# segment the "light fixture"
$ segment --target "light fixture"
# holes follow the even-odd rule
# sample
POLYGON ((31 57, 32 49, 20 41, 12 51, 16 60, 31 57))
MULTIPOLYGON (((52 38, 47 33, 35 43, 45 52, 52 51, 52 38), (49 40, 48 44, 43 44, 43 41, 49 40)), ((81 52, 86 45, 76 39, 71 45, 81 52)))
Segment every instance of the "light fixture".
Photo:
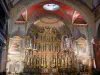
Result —
POLYGON ((57 10, 61 7, 59 5, 55 4, 47 4, 43 5, 43 8, 46 10, 51 10, 52 11, 57 10))

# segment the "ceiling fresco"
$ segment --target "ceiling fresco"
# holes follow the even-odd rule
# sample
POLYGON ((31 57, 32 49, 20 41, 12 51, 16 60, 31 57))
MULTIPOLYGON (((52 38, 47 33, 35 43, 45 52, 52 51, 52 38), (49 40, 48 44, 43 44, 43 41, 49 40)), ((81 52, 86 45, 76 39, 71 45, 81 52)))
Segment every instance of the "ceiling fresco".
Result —
MULTIPOLYGON (((37 23, 41 22, 41 24, 44 24, 44 21, 39 20, 41 16, 42 15, 48 14, 47 15, 47 16, 52 15, 57 15, 60 19, 58 20, 61 20, 64 24, 72 29, 73 26, 80 27, 78 26, 83 27, 84 27, 88 26, 87 21, 87 20, 83 18, 83 17, 77 10, 73 8, 73 5, 72 7, 64 4, 65 3, 61 3, 60 1, 55 0, 51 1, 53 0, 49 0, 45 1, 31 5, 30 7, 26 8, 27 9, 23 12, 21 14, 17 19, 18 20, 14 21, 15 24, 14 25, 16 25, 18 27, 23 25, 25 27, 21 27, 21 30, 25 29, 24 32, 25 32, 27 31, 29 27, 35 23, 36 23, 37 19, 38 20, 40 21, 37 23), (47 5, 47 7, 51 7, 50 8, 55 6, 56 5, 60 6, 57 8, 57 10, 53 9, 55 10, 51 9, 53 10, 46 10, 44 7, 43 9, 44 5, 47 5), (26 30, 26 26, 27 24, 27 28, 26 30)), ((22 0, 18 1, 20 0, 11 0, 11 4, 16 7, 16 4, 20 2, 22 2, 22 0)), ((85 0, 81 0, 79 1, 86 4, 86 3, 90 3, 89 4, 93 1, 91 0, 87 1, 85 0)), ((18 29, 15 31, 13 31, 14 29, 13 29, 15 26, 12 27, 13 30, 12 30, 13 32, 13 33, 17 31, 18 29)), ((62 24, 57 24, 57 26, 61 25, 62 24)), ((88 5, 87 5, 88 7, 90 6, 88 5)), ((84 8, 83 9, 84 11, 84 8)), ((46 23, 45 24, 46 26, 46 23)))
POLYGON ((84 21, 84 19, 76 10, 69 6, 67 6, 57 1, 52 2, 58 5, 59 5, 59 9, 57 10, 52 11, 54 10, 49 11, 51 10, 46 10, 42 7, 46 4, 48 4, 49 1, 46 2, 43 2, 32 6, 28 8, 25 12, 22 13, 15 23, 18 24, 23 24, 28 23, 25 21, 34 20, 34 18, 42 14, 51 13, 52 14, 56 14, 62 17, 68 22, 72 24, 73 22, 74 24, 75 19, 80 18, 81 21, 84 21))
MULTIPOLYGON (((100 2, 100 0, 78 0, 84 3, 89 7, 91 8, 91 7, 95 6, 96 7, 100 2)), ((24 1, 22 0, 9 0, 9 2, 12 6, 13 7, 21 1, 24 1)), ((8 0, 6 0, 6 1, 7 1, 8 0)))

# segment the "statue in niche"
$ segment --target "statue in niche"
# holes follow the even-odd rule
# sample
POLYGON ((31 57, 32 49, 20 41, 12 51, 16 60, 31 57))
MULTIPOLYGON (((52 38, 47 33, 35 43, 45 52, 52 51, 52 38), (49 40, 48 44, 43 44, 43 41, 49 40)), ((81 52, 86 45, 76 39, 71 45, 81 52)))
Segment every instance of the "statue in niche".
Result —
POLYGON ((73 42, 71 35, 70 37, 66 36, 64 36, 62 37, 62 41, 63 49, 66 50, 72 48, 73 42))
POLYGON ((52 31, 55 35, 56 31, 57 33, 56 28, 52 28, 52 31))
POLYGON ((43 33, 44 32, 44 28, 41 28, 40 31, 40 33, 43 33))
POLYGON ((28 48, 30 44, 30 40, 29 42, 30 36, 26 36, 26 37, 25 41, 26 39, 25 44, 27 48, 28 48))
POLYGON ((52 33, 52 28, 50 28, 50 33, 52 33))
POLYGON ((48 27, 44 27, 44 32, 46 33, 50 33, 50 28, 48 27))

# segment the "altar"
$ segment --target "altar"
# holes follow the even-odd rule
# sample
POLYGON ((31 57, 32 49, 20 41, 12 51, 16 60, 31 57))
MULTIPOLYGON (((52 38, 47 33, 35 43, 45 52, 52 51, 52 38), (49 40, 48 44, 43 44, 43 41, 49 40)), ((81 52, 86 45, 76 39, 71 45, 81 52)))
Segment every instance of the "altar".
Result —
MULTIPOLYGON (((9 63, 13 61, 15 63, 13 67, 12 68, 19 70, 21 69, 21 71, 16 71, 16 73, 20 73, 28 75, 28 74, 32 74, 41 75, 39 74, 46 75, 51 75, 49 74, 58 75, 67 75, 65 74, 71 75, 69 74, 75 75, 79 72, 83 73, 82 74, 86 73, 90 74, 91 72, 91 56, 89 56, 89 54, 87 42, 86 38, 82 37, 76 39, 72 36, 70 31, 66 26, 61 23, 63 25, 56 25, 56 26, 49 24, 51 25, 44 24, 46 25, 33 25, 27 32, 26 37, 20 39, 20 37, 16 36, 17 39, 16 40, 14 36, 13 40, 12 38, 11 41, 10 53, 9 57, 11 61, 9 61, 8 65, 9 72, 13 72, 10 69, 10 65, 14 64, 13 63, 9 63), (21 68, 21 64, 19 64, 21 62, 23 65, 21 68), (15 66, 15 65, 19 65, 19 67, 17 66, 15 66), (12 59, 15 58, 17 59, 12 59)), ((38 23, 37 21, 36 23, 38 23)))
POLYGON ((27 45, 26 43, 25 56, 25 61, 24 59, 25 65, 25 69, 30 70, 30 72, 32 71, 36 72, 36 69, 38 69, 38 71, 44 74, 45 73, 56 73, 63 72, 63 73, 66 72, 64 71, 69 72, 67 71, 66 70, 69 70, 70 73, 72 69, 73 71, 74 72, 77 66, 76 67, 75 62, 77 62, 76 56, 73 50, 73 48, 65 48, 65 43, 63 43, 63 39, 64 39, 63 37, 59 38, 58 35, 59 34, 61 33, 57 31, 56 28, 47 27, 43 27, 45 28, 42 28, 42 31, 40 28, 40 31, 38 33, 38 37, 37 39, 35 35, 33 38, 29 37, 28 36, 28 40, 27 38, 26 41, 27 45), (31 69, 28 68, 31 67, 31 69))

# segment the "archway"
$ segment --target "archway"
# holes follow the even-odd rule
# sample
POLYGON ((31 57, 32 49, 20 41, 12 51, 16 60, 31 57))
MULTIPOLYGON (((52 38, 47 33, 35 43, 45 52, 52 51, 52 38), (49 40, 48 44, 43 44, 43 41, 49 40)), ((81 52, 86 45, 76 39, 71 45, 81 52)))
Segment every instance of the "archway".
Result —
MULTIPOLYGON (((90 24, 94 23, 94 16, 93 13, 86 6, 79 1, 57 1, 72 7, 73 8, 75 9, 82 14, 81 14, 89 24, 90 23, 90 24), (78 7, 78 6, 80 6, 78 7), (79 8, 79 7, 81 7, 79 8), (85 9, 83 10, 83 9, 85 9), (74 3, 75 2, 75 3, 74 3), (87 13, 87 14, 86 13, 87 13), (92 15, 92 16, 91 16, 92 15), (87 17, 88 16, 88 17, 87 17)), ((46 2, 46 1, 40 1, 40 0, 37 1, 35 0, 34 1, 22 1, 18 3, 14 8, 12 8, 10 15, 11 15, 11 18, 14 22, 18 18, 18 16, 20 16, 21 13, 24 12, 27 8, 31 7, 32 5, 38 4, 38 3, 41 3, 41 2, 46 2), (16 16, 16 14, 19 14, 16 16)), ((52 3, 53 2, 56 3, 56 1, 47 1, 47 4, 48 2, 52 3)))
MULTIPOLYGON (((88 24, 89 25, 88 30, 90 35, 91 34, 93 36, 95 36, 94 32, 93 34, 94 30, 93 28, 92 28, 94 24, 94 15, 90 10, 89 8, 84 5, 84 4, 79 1, 22 1, 20 2, 11 9, 10 16, 12 21, 10 21, 9 26, 11 29, 14 24, 16 20, 16 18, 17 20, 21 13, 22 13, 27 9, 32 6, 40 3, 54 3, 52 2, 60 4, 58 3, 61 2, 63 4, 70 6, 79 12, 88 24)), ((11 32, 10 30, 9 32, 11 32)), ((30 22, 29 23, 30 25, 30 22)))
MULTIPOLYGON (((39 5, 37 4, 41 5, 41 3, 45 4, 54 2, 55 3, 59 5, 60 4, 62 8, 63 9, 58 10, 60 11, 60 15, 59 12, 50 12, 56 14, 57 14, 61 16, 65 19, 66 19, 65 22, 66 20, 68 24, 66 24, 72 27, 74 26, 72 25, 78 26, 82 26, 82 24, 84 28, 86 25, 87 29, 90 25, 88 24, 93 24, 94 21, 93 18, 94 20, 93 15, 91 12, 88 8, 86 8, 83 4, 81 5, 79 1, 76 1, 74 4, 73 1, 63 1, 65 2, 61 1, 36 1, 34 2, 33 0, 31 4, 30 2, 32 1, 26 1, 24 2, 20 2, 17 6, 16 4, 15 8, 12 9, 11 14, 11 20, 14 22, 11 22, 11 26, 8 27, 14 26, 13 25, 18 18, 20 16, 19 13, 20 14, 24 11, 22 10, 26 11, 24 9, 34 6, 33 7, 36 5, 34 4, 39 5), (73 12, 74 14, 77 13, 79 14, 78 16, 75 20, 74 18, 74 23, 72 18, 75 16, 71 16, 71 20, 67 18, 70 18, 68 14, 67 12, 66 14, 66 10, 65 12, 62 6, 64 5, 65 6, 69 5, 70 7, 72 4, 72 10, 74 7, 75 11, 73 12), (72 21, 71 22, 69 25, 68 20, 72 21), (22 4, 21 7, 20 6, 19 4, 22 4), (81 7, 80 9, 78 6, 78 5, 81 7), (19 14, 16 16, 15 15, 15 14, 19 14), (84 10, 88 9, 87 10, 87 11, 84 10), (80 15, 79 13, 80 13, 82 14, 80 15), (93 16, 89 16, 91 15, 92 14, 92 15, 93 16), (65 14, 66 17, 64 17, 65 14), (19 7, 21 8, 17 8, 19 7), (23 10, 21 9, 23 8, 23 10), (87 13, 87 14, 84 14, 86 13, 87 13), (87 15, 88 14, 88 18, 87 15), (82 23, 79 23, 80 22, 82 23), (75 24, 76 23, 78 24, 75 24)), ((31 13, 34 15, 31 15, 31 17, 32 18, 27 20, 27 23, 28 27, 26 31, 28 30, 29 27, 30 29, 30 25, 35 22, 36 19, 31 19, 33 18, 35 18, 32 16, 36 15, 35 16, 38 20, 37 15, 40 16, 40 14, 46 13, 48 13, 48 11, 40 9, 39 11, 39 7, 38 9, 35 13, 31 13), (37 13, 38 11, 39 13, 39 14, 37 13)), ((85 40, 83 37, 78 40, 85 40)), ((85 61, 84 59, 83 63, 85 61)), ((85 31, 80 31, 83 32, 85 31)), ((31 59, 30 60, 31 62, 31 59)))

